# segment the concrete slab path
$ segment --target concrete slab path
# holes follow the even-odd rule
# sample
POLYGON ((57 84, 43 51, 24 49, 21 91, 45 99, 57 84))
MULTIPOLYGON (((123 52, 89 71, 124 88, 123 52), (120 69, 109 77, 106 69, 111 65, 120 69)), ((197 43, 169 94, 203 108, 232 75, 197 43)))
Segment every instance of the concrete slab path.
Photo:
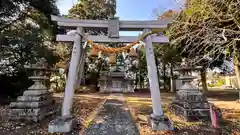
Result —
POLYGON ((139 135, 139 132, 136 125, 135 124, 128 108, 124 103, 124 98, 122 94, 111 94, 103 105, 99 112, 93 121, 92 125, 84 131, 83 135, 139 135))

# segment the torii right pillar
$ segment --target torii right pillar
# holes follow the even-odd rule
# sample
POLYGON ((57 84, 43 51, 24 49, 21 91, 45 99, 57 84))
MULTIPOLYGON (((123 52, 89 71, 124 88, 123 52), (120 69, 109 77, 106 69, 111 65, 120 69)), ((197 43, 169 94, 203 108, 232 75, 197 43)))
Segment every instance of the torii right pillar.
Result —
MULTIPOLYGON (((146 47, 145 45, 146 55, 147 65, 149 82, 150 86, 153 113, 149 116, 148 121, 152 128, 152 130, 173 130, 173 126, 171 121, 165 116, 164 116, 162 107, 160 93, 158 77, 157 72, 157 68, 155 62, 155 58, 152 44, 152 40, 151 35, 147 37, 146 37, 145 41, 146 47)), ((150 30, 149 29, 145 29, 144 32, 150 32, 150 30)))

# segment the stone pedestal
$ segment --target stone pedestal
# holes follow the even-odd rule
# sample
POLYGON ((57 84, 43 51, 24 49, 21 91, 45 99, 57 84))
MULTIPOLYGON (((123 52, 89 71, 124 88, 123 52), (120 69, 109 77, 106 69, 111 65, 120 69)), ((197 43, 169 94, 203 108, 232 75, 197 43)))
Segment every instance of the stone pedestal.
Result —
POLYGON ((153 131, 162 130, 172 130, 174 129, 173 124, 167 117, 163 116, 156 116, 150 115, 148 118, 148 122, 152 128, 153 131))
POLYGON ((203 93, 198 90, 193 86, 192 87, 191 82, 195 77, 192 76, 188 73, 191 72, 193 70, 201 70, 198 68, 188 68, 184 67, 186 68, 181 68, 176 71, 181 71, 183 72, 183 76, 178 77, 181 81, 182 79, 184 84, 180 87, 179 91, 177 91, 176 95, 173 101, 170 106, 176 115, 181 117, 186 121, 193 121, 206 120, 210 120, 210 109, 209 104, 206 98, 203 93))
POLYGON ((209 104, 202 92, 196 91, 180 91, 182 90, 178 91, 171 105, 172 108, 176 115, 183 117, 185 121, 191 121, 205 119, 210 119, 210 111, 209 104))
MULTIPOLYGON (((32 121, 36 122, 41 120, 45 117, 54 113, 54 110, 52 106, 53 104, 52 93, 50 93, 47 89, 42 83, 43 79, 44 80, 50 79, 47 77, 43 77, 35 71, 35 76, 29 77, 31 79, 35 82, 32 86, 27 89, 29 90, 24 91, 23 95, 18 97, 16 101, 15 102, 11 102, 9 106, 9 116, 10 120, 15 120, 32 121)), ((31 68, 29 69, 38 70, 43 70, 43 68, 39 68, 35 69, 36 68, 31 68)))
POLYGON ((75 117, 69 116, 61 116, 57 118, 49 123, 48 128, 48 132, 53 133, 57 132, 66 133, 70 132, 73 128, 74 127, 75 127, 77 123, 75 119, 73 118, 75 117))

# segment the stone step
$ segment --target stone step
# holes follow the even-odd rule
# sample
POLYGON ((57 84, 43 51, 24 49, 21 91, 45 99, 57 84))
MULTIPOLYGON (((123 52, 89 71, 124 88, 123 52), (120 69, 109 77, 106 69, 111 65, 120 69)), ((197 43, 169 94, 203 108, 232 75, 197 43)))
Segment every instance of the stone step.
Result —
POLYGON ((198 96, 202 96, 205 95, 201 92, 196 91, 198 92, 195 91, 194 93, 194 91, 188 92, 180 92, 178 90, 176 94, 179 95, 185 95, 198 96))
POLYGON ((17 99, 18 102, 38 102, 42 101, 49 100, 51 99, 51 95, 43 95, 41 96, 19 96, 17 99))
POLYGON ((16 116, 11 116, 9 119, 12 121, 18 120, 16 121, 22 120, 31 121, 35 121, 36 122, 43 119, 45 116, 45 115, 31 116, 26 116, 18 115, 14 115, 16 116))
POLYGON ((210 109, 208 108, 194 108, 196 109, 185 108, 179 105, 175 104, 172 105, 175 109, 184 111, 197 112, 207 112, 208 111, 209 113, 210 109))
POLYGON ((209 103, 207 102, 195 102, 181 101, 174 101, 171 103, 173 103, 181 105, 194 105, 192 106, 197 105, 209 105, 209 103))
POLYGON ((199 119, 203 119, 211 117, 210 116, 210 110, 208 109, 203 109, 205 108, 199 109, 186 109, 180 106, 176 105, 175 106, 174 104, 173 109, 176 115, 180 116, 184 116, 186 119, 186 121, 188 121, 192 118, 190 117, 199 117, 199 119))
POLYGON ((19 121, 20 120, 28 121, 32 121, 36 122, 41 120, 47 116, 54 114, 56 112, 53 110, 43 113, 39 114, 41 115, 23 115, 25 114, 21 115, 12 115, 8 118, 13 121, 15 120, 19 121))
POLYGON ((187 104, 173 103, 174 106, 177 106, 184 109, 209 109, 209 105, 205 103, 205 104, 200 103, 202 104, 191 104, 189 105, 187 104))
POLYGON ((27 116, 36 116, 49 112, 47 111, 51 111, 51 108, 49 107, 45 107, 43 108, 29 109, 10 109, 9 111, 9 115, 12 116, 16 115, 27 116))
POLYGON ((35 102, 11 102, 9 106, 9 108, 18 108, 16 109, 23 108, 39 108, 43 106, 49 105, 49 104, 53 103, 53 100, 48 100, 50 101, 45 100, 47 101, 35 102))
POLYGON ((174 99, 173 102, 180 103, 178 102, 185 103, 208 103, 208 101, 206 100, 186 100, 174 99))
POLYGON ((39 96, 49 94, 50 94, 52 93, 47 90, 27 90, 25 91, 24 91, 23 95, 26 96, 39 96))
POLYGON ((175 97, 175 98, 183 100, 206 100, 206 98, 202 96, 184 96, 180 95, 182 96, 178 95, 175 97))

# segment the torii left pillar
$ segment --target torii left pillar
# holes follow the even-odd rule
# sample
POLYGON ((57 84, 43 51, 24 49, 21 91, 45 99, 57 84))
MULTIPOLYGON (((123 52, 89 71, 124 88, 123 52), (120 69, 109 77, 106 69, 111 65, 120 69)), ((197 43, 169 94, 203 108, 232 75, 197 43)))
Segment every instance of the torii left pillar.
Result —
MULTIPOLYGON (((71 131, 74 126, 75 126, 76 122, 74 118, 71 114, 71 111, 74 93, 76 80, 78 71, 78 65, 81 58, 81 53, 84 53, 82 49, 81 42, 81 36, 77 34, 75 34, 75 38, 71 56, 71 58, 69 70, 67 81, 65 89, 64 98, 62 109, 62 115, 51 122, 50 123, 48 129, 48 131, 52 133, 57 132, 66 133, 71 131)), ((76 30, 78 31, 78 32, 82 30, 80 29, 76 30)))

